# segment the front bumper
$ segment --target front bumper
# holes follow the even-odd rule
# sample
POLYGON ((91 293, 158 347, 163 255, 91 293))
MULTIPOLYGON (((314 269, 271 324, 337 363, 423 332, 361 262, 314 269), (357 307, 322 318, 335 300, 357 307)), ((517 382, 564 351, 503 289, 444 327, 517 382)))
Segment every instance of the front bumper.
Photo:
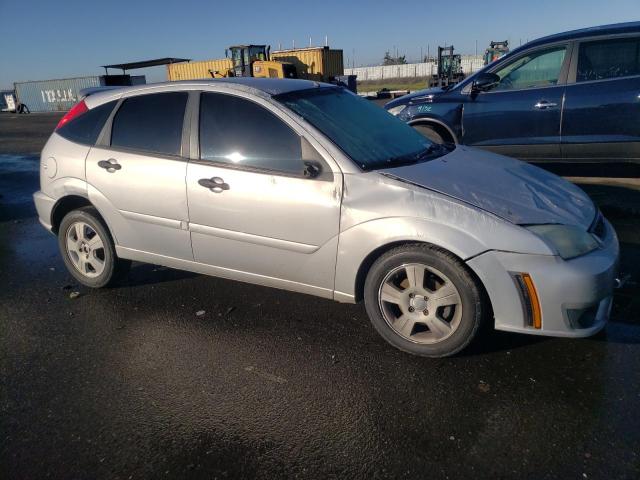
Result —
POLYGON ((612 226, 605 219, 606 231, 601 248, 580 257, 565 261, 558 256, 532 255, 507 252, 489 251, 466 262, 482 280, 492 303, 496 329, 531 334, 568 337, 584 337, 594 334, 603 328, 609 317, 618 265, 619 250, 618 239, 612 226), (522 300, 512 275, 523 272, 529 273, 535 285, 541 309, 542 325, 539 329, 528 326, 522 300))
POLYGON ((48 230, 51 231, 52 227, 51 222, 51 214, 56 201, 39 190, 33 194, 34 202, 38 215, 40 223, 48 230))

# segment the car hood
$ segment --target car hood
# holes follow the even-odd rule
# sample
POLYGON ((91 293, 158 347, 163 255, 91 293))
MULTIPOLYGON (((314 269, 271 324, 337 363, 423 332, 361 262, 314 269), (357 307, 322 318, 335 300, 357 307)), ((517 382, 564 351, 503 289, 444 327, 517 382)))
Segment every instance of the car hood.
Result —
POLYGON ((455 150, 446 155, 427 162, 382 170, 382 174, 452 197, 499 216, 513 223, 522 225, 554 223, 579 226, 586 229, 591 225, 596 213, 596 208, 588 196, 577 186, 557 176, 530 164, 499 155, 467 147, 457 146, 455 150))
POLYGON ((416 91, 398 98, 386 103, 383 108, 387 109, 392 108, 399 105, 407 104, 414 101, 423 101, 427 97, 431 96, 433 98, 443 93, 444 92, 443 88, 439 87, 432 88, 416 91))

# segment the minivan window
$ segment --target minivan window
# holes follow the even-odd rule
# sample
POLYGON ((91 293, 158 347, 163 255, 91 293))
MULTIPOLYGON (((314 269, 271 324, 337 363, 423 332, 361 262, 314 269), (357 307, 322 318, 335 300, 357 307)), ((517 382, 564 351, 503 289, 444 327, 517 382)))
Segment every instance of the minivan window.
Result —
POLYGON ((302 117, 324 134, 364 170, 392 167, 427 160, 448 152, 445 148, 438 147, 404 122, 367 100, 361 98, 342 88, 334 87, 305 89, 273 97, 302 117))
POLYGON ((184 115, 188 96, 188 92, 171 92, 141 95, 125 99, 114 118, 112 127, 111 142, 112 147, 122 147, 137 150, 169 155, 180 155, 183 123, 184 115))
POLYGON ((640 38, 620 38, 616 39, 586 42, 580 44, 576 77, 576 82, 582 82, 637 75, 640 75, 640 38))
POLYGON ((255 102, 231 95, 204 92, 200 98, 200 159, 297 175, 303 175, 303 167, 300 136, 272 113, 255 102))
POLYGON ((560 46, 547 49, 537 50, 514 60, 502 68, 494 72, 501 78, 500 83, 492 90, 511 90, 543 87, 557 85, 566 52, 566 46, 560 46))
POLYGON ((71 141, 87 145, 94 145, 107 119, 115 106, 116 101, 111 101, 98 106, 91 109, 67 123, 57 130, 56 133, 71 141))

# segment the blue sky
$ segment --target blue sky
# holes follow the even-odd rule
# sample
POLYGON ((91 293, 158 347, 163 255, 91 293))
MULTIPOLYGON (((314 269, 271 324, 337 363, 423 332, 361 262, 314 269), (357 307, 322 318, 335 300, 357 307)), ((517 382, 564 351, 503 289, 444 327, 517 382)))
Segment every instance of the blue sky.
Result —
MULTIPOLYGON (((459 53, 474 53, 476 46, 481 54, 490 40, 509 39, 512 46, 544 35, 581 27, 626 21, 640 20, 640 0, 542 0, 420 1, 368 2, 356 0, 302 2, 273 0, 269 2, 249 0, 230 2, 180 0, 175 2, 120 0, 97 2, 70 0, 0 0, 1 35, 4 39, 0 64, 0 88, 9 87, 14 81, 35 80, 101 74, 100 65, 170 56, 198 59, 222 58, 226 46, 236 43, 268 43, 275 50, 279 43, 286 47, 308 45, 310 35, 314 44, 321 44, 327 34, 331 47, 344 49, 345 61, 359 65, 377 64, 386 51, 395 47, 410 60, 419 59, 421 46, 425 53, 428 44, 433 52, 437 44, 452 43, 459 53)), ((159 67, 142 72, 152 81, 165 80, 165 69, 159 67)))

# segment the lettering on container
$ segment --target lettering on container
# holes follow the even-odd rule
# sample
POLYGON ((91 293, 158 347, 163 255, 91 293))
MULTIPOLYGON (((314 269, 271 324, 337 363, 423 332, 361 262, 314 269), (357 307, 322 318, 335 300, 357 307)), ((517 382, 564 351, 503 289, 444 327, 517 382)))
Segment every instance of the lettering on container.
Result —
POLYGON ((76 102, 76 98, 71 88, 61 90, 57 89, 45 90, 41 90, 42 99, 44 103, 51 103, 72 102, 76 102))

